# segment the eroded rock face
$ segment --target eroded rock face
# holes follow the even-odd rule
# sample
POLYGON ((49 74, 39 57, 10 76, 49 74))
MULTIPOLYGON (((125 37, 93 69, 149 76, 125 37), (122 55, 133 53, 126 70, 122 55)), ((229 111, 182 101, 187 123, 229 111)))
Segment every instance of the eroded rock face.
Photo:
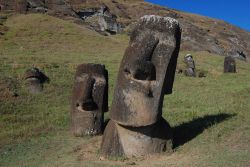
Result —
POLYGON ((32 69, 28 69, 25 73, 25 75, 24 79, 25 77, 26 86, 28 89, 30 93, 38 93, 43 91, 43 84, 47 82, 49 82, 49 78, 42 72, 37 68, 30 68, 32 69))
POLYGON ((100 32, 106 33, 106 35, 110 35, 119 33, 121 30, 121 25, 116 21, 117 17, 111 13, 108 7, 106 6, 102 6, 98 9, 91 8, 89 9, 85 9, 78 12, 76 13, 92 27, 95 31, 100 32))
POLYGON ((110 116, 111 120, 106 127, 103 138, 101 148, 101 152, 107 156, 119 155, 132 156, 141 156, 154 153, 158 153, 166 151, 171 151, 172 145, 172 132, 170 127, 166 121, 162 118, 162 106, 164 95, 171 93, 175 74, 177 59, 180 46, 181 30, 177 20, 170 18, 151 15, 142 17, 136 25, 132 32, 129 45, 125 52, 125 54, 121 63, 114 95, 110 116))
POLYGON ((226 56, 228 57, 225 57, 224 62, 224 73, 236 73, 236 62, 234 58, 230 56, 226 56))
POLYGON ((107 71, 103 65, 95 64, 83 64, 78 66, 76 72, 72 98, 71 105, 71 132, 76 136, 92 135, 96 135, 102 133, 103 126, 104 120, 104 114, 108 109, 108 75, 107 71))
POLYGON ((191 54, 187 54, 184 58, 184 61, 186 65, 186 69, 184 74, 187 76, 192 77, 196 77, 196 72, 195 63, 191 54))
POLYGON ((110 114, 111 119, 122 125, 137 127, 150 125, 156 123, 161 116, 161 111, 164 94, 167 92, 171 92, 175 73, 177 57, 178 56, 180 41, 180 28, 178 22, 171 18, 167 18, 156 16, 145 16, 140 19, 131 35, 131 39, 128 47, 125 52, 125 54, 121 63, 114 95, 114 98, 110 114))

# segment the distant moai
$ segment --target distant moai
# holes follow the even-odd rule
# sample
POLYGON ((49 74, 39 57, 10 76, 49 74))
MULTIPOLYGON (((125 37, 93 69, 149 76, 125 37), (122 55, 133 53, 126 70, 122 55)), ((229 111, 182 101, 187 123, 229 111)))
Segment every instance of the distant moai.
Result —
POLYGON ((28 5, 27 0, 15 0, 15 10, 18 14, 19 13, 25 14, 27 11, 27 9, 28 5))
POLYGON ((224 58, 224 73, 236 73, 236 62, 234 58, 230 56, 228 56, 224 58))
POLYGON ((181 38, 181 29, 177 20, 167 17, 163 17, 152 15, 148 15, 141 18, 135 26, 131 34, 129 45, 122 60, 119 71, 110 114, 110 120, 105 130, 101 146, 101 152, 106 156, 141 156, 156 153, 172 151, 172 130, 168 123, 162 117, 162 109, 164 94, 171 94, 175 75, 177 59, 179 51, 181 38))
POLYGON ((77 67, 73 89, 72 97, 71 102, 71 131, 75 136, 96 135, 101 134, 103 129, 104 123, 104 114, 108 109, 108 73, 104 65, 96 64, 82 64, 77 67))
POLYGON ((187 54, 184 58, 184 61, 186 65, 186 69, 185 69, 184 73, 186 76, 195 77, 196 77, 196 72, 195 63, 191 54, 187 54))
POLYGON ((30 93, 34 93, 32 94, 38 93, 43 91, 43 87, 44 83, 49 82, 49 78, 42 72, 37 68, 30 68, 32 69, 28 69, 25 73, 25 76, 24 77, 26 86, 30 93))

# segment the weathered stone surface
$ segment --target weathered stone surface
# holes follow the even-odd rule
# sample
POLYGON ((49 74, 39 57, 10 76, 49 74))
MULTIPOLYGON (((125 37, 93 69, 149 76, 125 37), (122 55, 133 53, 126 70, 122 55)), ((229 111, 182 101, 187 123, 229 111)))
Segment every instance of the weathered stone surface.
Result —
POLYGON ((186 69, 184 74, 187 76, 194 77, 196 77, 196 72, 195 63, 191 54, 187 54, 184 58, 184 61, 186 65, 186 69))
POLYGON ((103 126, 104 122, 104 114, 108 109, 108 73, 104 66, 97 64, 83 64, 78 66, 76 71, 71 104, 71 132, 76 136, 92 135, 96 135, 102 133, 103 126))
POLYGON ((49 82, 49 78, 42 72, 39 69, 35 68, 30 68, 32 69, 28 69, 25 73, 25 76, 24 77, 26 86, 28 89, 30 93, 38 93, 43 91, 43 85, 45 82, 49 82))
POLYGON ((224 73, 236 73, 236 62, 234 58, 230 56, 226 56, 228 57, 225 57, 224 62, 224 73))
POLYGON ((132 33, 129 45, 125 52, 125 54, 121 63, 116 86, 114 94, 114 98, 110 114, 110 118, 115 122, 122 125, 134 127, 138 127, 150 125, 156 123, 161 116, 162 110, 162 104, 165 93, 171 93, 176 67, 176 63, 180 46, 181 30, 178 23, 175 19, 151 15, 142 17, 136 25, 132 33))
POLYGON ((103 154, 110 156, 125 156, 129 157, 136 156, 142 156, 149 155, 155 153, 168 152, 172 152, 172 130, 168 123, 162 118, 159 121, 152 125, 147 126, 143 127, 126 127, 118 124, 111 120, 108 124, 105 130, 103 140, 101 146, 101 150, 103 154))
POLYGON ((49 10, 49 14, 59 16, 59 17, 64 16, 68 16, 77 17, 76 13, 73 10, 69 4, 68 4, 63 0, 45 0, 45 5, 49 10))
POLYGON ((136 25, 132 32, 129 45, 125 52, 125 54, 121 63, 114 95, 110 116, 111 120, 108 124, 105 130, 101 146, 101 152, 106 156, 142 156, 154 153, 160 153, 166 151, 170 152, 172 149, 172 133, 171 128, 167 122, 162 117, 162 106, 164 95, 172 92, 178 54, 180 46, 181 30, 179 24, 175 19, 151 15, 142 17, 136 25))

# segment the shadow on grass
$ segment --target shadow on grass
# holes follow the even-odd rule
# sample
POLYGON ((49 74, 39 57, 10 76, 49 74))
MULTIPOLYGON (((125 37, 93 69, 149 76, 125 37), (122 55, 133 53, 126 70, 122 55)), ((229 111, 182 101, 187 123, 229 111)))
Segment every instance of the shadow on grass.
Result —
POLYGON ((173 128, 173 139, 174 137, 173 144, 173 148, 176 148, 182 145, 191 140, 200 134, 206 129, 214 125, 224 121, 236 115, 237 114, 216 114, 218 115, 214 115, 204 116, 205 117, 195 119, 189 122, 184 123, 177 126, 173 128))

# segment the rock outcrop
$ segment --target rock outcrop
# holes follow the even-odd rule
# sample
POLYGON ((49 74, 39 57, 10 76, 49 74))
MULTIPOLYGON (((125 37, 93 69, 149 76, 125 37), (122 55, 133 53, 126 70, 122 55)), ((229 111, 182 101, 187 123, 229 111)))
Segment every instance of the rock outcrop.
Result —
MULTIPOLYGON (((121 28, 129 33, 133 26, 135 21, 144 15, 151 14, 174 18, 178 19, 183 29, 181 51, 205 51, 224 56, 233 56, 238 52, 243 54, 239 57, 241 60, 250 61, 250 33, 240 28, 220 20, 214 19, 193 14, 186 13, 148 3, 141 0, 73 0, 31 0, 27 0, 28 4, 28 11, 47 12, 57 17, 70 19, 67 17, 69 17, 78 23, 84 22, 87 26, 105 35, 110 34, 115 34, 121 30, 121 28), (104 15, 99 11, 102 5, 109 9, 104 15), (233 47, 236 52, 231 54, 231 50, 233 47), (80 18, 82 18, 86 21, 81 21, 80 18), (45 3, 51 4, 49 6, 45 3)), ((15 8, 15 0, 0 0, 1 9, 9 10, 15 8)))
POLYGON ((111 13, 108 7, 106 6, 102 6, 98 9, 94 8, 84 9, 77 12, 77 13, 80 17, 81 18, 91 26, 95 31, 100 32, 104 34, 110 35, 111 34, 116 34, 120 32, 121 32, 121 25, 116 21, 117 17, 111 13))

